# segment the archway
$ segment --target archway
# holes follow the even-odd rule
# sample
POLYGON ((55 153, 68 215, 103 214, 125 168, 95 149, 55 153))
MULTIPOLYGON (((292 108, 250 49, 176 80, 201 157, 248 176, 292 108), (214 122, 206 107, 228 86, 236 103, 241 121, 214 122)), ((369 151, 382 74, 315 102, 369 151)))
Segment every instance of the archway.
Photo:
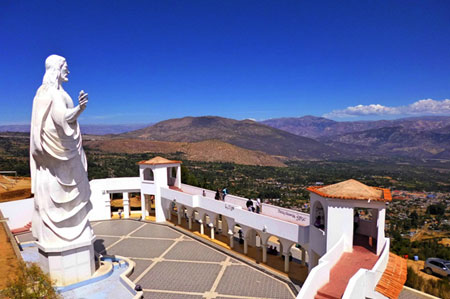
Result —
POLYGON ((353 228, 353 246, 361 246, 372 252, 376 253, 377 244, 377 235, 378 231, 377 228, 378 210, 369 208, 362 208, 354 207, 353 228))
POLYGON ((147 181, 154 181, 154 176, 153 172, 151 168, 145 168, 143 172, 144 180, 147 181))
POLYGON ((311 215, 311 221, 313 221, 313 225, 318 228, 325 232, 326 231, 325 227, 326 223, 326 216, 325 211, 320 201, 316 201, 313 206, 312 208, 311 215))

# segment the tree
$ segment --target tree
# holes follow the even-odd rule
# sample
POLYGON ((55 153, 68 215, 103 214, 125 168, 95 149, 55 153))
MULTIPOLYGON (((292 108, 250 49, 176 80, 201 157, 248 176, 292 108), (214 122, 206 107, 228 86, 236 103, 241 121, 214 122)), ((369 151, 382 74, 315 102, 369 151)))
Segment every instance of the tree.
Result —
POLYGON ((445 214, 445 210, 446 206, 443 204, 433 204, 429 206, 428 205, 426 212, 427 214, 438 215, 443 215, 445 214))
POLYGON ((410 215, 411 222, 411 226, 414 228, 417 228, 419 223, 418 222, 419 217, 416 211, 414 210, 410 215))
POLYGON ((0 292, 1 298, 28 299, 40 298, 53 299, 61 298, 56 292, 52 285, 52 282, 49 276, 43 272, 39 266, 35 263, 27 263, 21 262, 16 278, 9 281, 6 288, 0 292))

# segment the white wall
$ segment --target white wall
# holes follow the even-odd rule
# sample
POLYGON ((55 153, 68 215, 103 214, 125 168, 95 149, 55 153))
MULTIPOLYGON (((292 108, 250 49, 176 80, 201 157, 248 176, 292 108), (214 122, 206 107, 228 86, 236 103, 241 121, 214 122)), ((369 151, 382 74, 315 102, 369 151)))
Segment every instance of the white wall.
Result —
MULTIPOLYGON (((219 201, 209 198, 197 195, 193 195, 166 188, 161 188, 161 194, 162 198, 172 201, 175 200, 186 207, 197 208, 217 214, 221 214, 227 217, 234 219, 235 223, 241 224, 260 231, 264 230, 269 234, 277 236, 305 246, 309 241, 309 226, 300 226, 294 223, 288 222, 260 214, 250 212, 243 208, 239 205, 235 205, 225 201, 219 201)), ((183 190, 187 190, 186 185, 183 185, 183 190)))
POLYGON ((313 225, 312 224, 309 228, 310 239, 309 240, 309 248, 314 251, 321 256, 325 254, 326 252, 326 236, 324 231, 318 228, 313 225))
POLYGON ((302 287, 296 299, 314 298, 318 290, 327 283, 329 282, 330 276, 330 272, 333 267, 338 261, 344 252, 345 250, 345 240, 343 236, 335 245, 334 247, 329 250, 319 261, 319 265, 318 265, 312 269, 302 287))
POLYGON ((384 204, 383 207, 378 209, 377 229, 377 255, 380 255, 386 243, 386 240, 388 240, 389 241, 388 237, 387 239, 385 237, 385 217, 386 209, 384 204))
POLYGON ((215 197, 215 191, 201 188, 185 184, 181 184, 181 187, 180 187, 184 192, 189 193, 193 195, 202 195, 202 192, 205 191, 207 197, 214 199, 215 197))
POLYGON ((328 202, 328 206, 327 217, 325 226, 327 241, 327 251, 331 249, 344 235, 345 243, 345 247, 347 251, 351 250, 353 241, 353 224, 354 218, 353 207, 349 206, 344 206, 344 203, 339 203, 339 206, 335 205, 331 202, 328 202))
MULTIPOLYGON (((298 225, 307 226, 309 225, 309 214, 296 211, 289 209, 283 208, 268 204, 262 204, 262 214, 282 220, 298 224, 298 225)), ((195 187, 190 185, 182 184, 181 189, 185 192, 195 195, 200 195, 200 199, 203 197, 201 192, 205 191, 207 198, 214 199, 216 191, 195 187)), ((246 210, 246 203, 248 199, 246 198, 228 194, 225 198, 225 202, 234 205, 242 207, 242 209, 246 210)))
POLYGON ((24 227, 26 225, 31 222, 34 209, 34 198, 26 199, 0 203, 0 209, 2 212, 4 217, 10 219, 6 222, 11 230, 24 227))
POLYGON ((295 223, 302 226, 308 226, 310 223, 310 215, 306 213, 304 213, 297 211, 276 206, 268 204, 262 204, 262 213, 265 215, 280 219, 291 222, 295 223))

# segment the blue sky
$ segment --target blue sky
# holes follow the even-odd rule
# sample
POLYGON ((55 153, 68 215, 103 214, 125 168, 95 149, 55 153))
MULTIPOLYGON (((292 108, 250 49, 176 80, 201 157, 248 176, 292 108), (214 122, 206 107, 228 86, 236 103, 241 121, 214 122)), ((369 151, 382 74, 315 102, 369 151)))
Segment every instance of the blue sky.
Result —
POLYGON ((32 100, 44 74, 44 59, 52 53, 67 57, 70 71, 69 82, 63 86, 75 100, 80 89, 89 93, 89 103, 80 122, 92 124, 147 123, 185 116, 216 115, 238 119, 251 118, 259 120, 281 117, 295 117, 309 114, 337 119, 376 119, 425 114, 450 114, 450 82, 450 1, 417 0, 399 1, 277 1, 251 0, 230 1, 193 0, 129 1, 38 1, 4 0, 0 3, 0 124, 28 123, 31 117, 32 100))

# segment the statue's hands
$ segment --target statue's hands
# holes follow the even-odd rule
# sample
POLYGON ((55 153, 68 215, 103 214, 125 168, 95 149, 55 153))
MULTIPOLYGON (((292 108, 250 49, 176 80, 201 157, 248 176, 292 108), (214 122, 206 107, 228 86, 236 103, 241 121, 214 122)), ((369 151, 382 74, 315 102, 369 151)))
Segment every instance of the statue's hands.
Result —
POLYGON ((86 107, 87 102, 88 104, 88 93, 85 93, 84 90, 81 90, 78 98, 79 102, 79 106, 81 110, 84 110, 86 107))

